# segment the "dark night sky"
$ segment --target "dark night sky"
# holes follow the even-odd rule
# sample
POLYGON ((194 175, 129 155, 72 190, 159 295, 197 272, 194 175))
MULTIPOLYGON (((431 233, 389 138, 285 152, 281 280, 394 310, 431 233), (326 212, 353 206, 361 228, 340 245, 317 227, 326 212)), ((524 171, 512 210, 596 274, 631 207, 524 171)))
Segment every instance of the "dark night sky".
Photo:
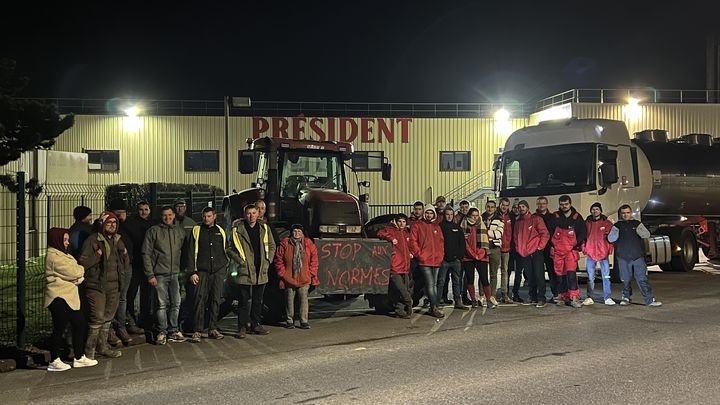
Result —
POLYGON ((36 3, 12 9, 5 1, 0 55, 17 59, 19 71, 32 79, 25 96, 97 98, 127 97, 165 99, 220 99, 223 95, 248 96, 256 100, 414 102, 443 102, 524 101, 541 98, 569 88, 614 88, 637 87, 701 89, 705 87, 705 35, 718 29, 719 7, 715 1, 693 2, 576 1, 572 2, 530 1, 446 1, 363 1, 305 2, 235 1, 158 5, 111 2, 113 7, 69 2, 36 3))

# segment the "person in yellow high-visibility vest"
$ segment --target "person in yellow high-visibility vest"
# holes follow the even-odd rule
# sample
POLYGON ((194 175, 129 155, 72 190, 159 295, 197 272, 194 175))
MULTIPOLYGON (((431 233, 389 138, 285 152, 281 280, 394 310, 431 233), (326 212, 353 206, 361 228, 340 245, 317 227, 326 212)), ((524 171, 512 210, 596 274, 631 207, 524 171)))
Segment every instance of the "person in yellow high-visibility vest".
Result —
POLYGON ((268 270, 275 255, 276 245, 268 225, 258 220, 259 215, 257 207, 251 204, 244 208, 244 218, 234 224, 231 233, 231 241, 228 245, 227 252, 231 260, 230 274, 232 298, 237 299, 239 303, 238 314, 238 338, 244 338, 249 328, 249 332, 258 335, 265 335, 270 333, 260 325, 260 320, 262 311, 264 290, 268 280, 268 270))

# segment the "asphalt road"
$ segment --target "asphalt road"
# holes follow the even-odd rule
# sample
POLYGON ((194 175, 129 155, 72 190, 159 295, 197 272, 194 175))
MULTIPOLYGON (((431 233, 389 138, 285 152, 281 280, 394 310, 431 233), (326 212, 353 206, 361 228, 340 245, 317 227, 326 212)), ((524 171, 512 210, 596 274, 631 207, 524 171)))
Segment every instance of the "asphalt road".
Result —
MULTIPOLYGON (((597 304, 579 309, 550 305, 541 309, 528 306, 503 306, 494 310, 457 311, 446 307, 446 319, 438 320, 417 312, 409 321, 376 315, 366 310, 362 299, 344 303, 344 308, 331 307, 322 301, 313 302, 312 329, 307 331, 270 327, 271 334, 238 340, 231 336, 219 341, 204 340, 201 344, 177 343, 161 347, 144 344, 123 349, 123 358, 102 361, 97 367, 50 374, 42 370, 20 370, 0 375, 0 403, 85 403, 110 402, 115 404, 266 403, 366 403, 370 404, 445 403, 600 403, 604 404, 667 403, 717 404, 720 400, 720 385, 717 378, 720 361, 720 278, 715 267, 705 263, 691 274, 651 273, 651 283, 663 308, 649 308, 638 304, 625 307, 597 304)), ((620 297, 619 285, 614 285, 614 297, 620 297)), ((225 319, 225 325, 233 325, 233 319, 225 319)))

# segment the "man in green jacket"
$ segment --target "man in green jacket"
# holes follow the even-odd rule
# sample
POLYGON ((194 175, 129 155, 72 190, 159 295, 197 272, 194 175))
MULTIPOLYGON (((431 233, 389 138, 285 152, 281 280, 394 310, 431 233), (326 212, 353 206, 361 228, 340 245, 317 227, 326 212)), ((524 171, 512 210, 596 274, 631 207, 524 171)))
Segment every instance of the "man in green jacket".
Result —
POLYGON ((185 230, 173 224, 175 214, 172 207, 164 206, 161 211, 162 223, 150 227, 146 234, 142 249, 144 269, 148 282, 155 290, 156 320, 157 328, 156 344, 163 345, 169 340, 175 342, 182 342, 187 340, 179 330, 178 319, 180 304, 180 288, 179 283, 180 263, 186 234, 185 230))
POLYGON ((266 336, 269 332, 260 325, 265 286, 268 281, 268 271, 275 254, 276 245, 268 225, 258 220, 259 213, 256 205, 249 205, 244 208, 244 220, 236 222, 232 230, 231 243, 228 244, 227 252, 232 262, 231 277, 231 289, 233 297, 239 301, 238 316, 238 338, 244 338, 250 322, 250 333, 266 336))

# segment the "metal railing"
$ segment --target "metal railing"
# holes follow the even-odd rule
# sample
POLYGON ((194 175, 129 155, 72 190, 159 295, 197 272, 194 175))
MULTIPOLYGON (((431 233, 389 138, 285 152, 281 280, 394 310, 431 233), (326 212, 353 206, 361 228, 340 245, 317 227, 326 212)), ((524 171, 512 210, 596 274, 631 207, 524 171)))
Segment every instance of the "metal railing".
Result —
POLYGON ((543 110, 558 105, 565 104, 570 102, 581 103, 627 103, 628 99, 632 97, 638 100, 642 103, 716 103, 720 102, 720 90, 714 90, 662 89, 652 89, 631 88, 627 89, 573 89, 556 94, 538 101, 536 104, 536 111, 543 110))
POLYGON ((481 189, 485 190, 488 189, 492 189, 492 185, 494 174, 494 170, 487 170, 478 173, 473 176, 459 185, 443 194, 448 201, 453 200, 457 203, 463 200, 470 200, 475 192, 481 189))
MULTIPOLYGON (((529 113, 527 106, 521 103, 397 103, 354 102, 258 101, 253 100, 251 107, 230 107, 230 116, 294 116, 343 117, 376 117, 441 118, 463 118, 492 117, 499 109, 504 108, 514 117, 522 117, 529 113)), ((105 99, 49 98, 25 98, 26 100, 51 101, 57 105, 60 113, 65 114, 71 113, 83 115, 124 115, 126 109, 132 106, 140 106, 140 115, 179 115, 224 116, 224 100, 163 100, 105 99)))

